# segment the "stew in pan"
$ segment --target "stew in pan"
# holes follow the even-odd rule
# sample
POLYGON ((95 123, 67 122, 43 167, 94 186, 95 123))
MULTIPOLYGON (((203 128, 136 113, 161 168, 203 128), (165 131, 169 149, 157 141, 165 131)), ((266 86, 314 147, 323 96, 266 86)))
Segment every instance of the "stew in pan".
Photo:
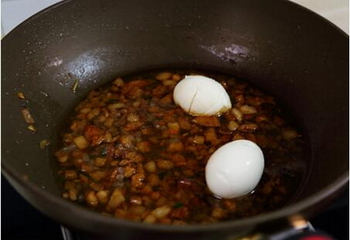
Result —
POLYGON ((273 97, 252 86, 246 81, 222 74, 180 70, 146 73, 118 78, 109 84, 93 91, 80 103, 76 107, 69 126, 62 135, 62 146, 56 153, 64 198, 82 205, 108 216, 150 223, 177 224, 209 223, 252 216, 277 209, 288 203, 295 194, 302 180, 305 168, 303 155, 305 151, 305 140, 299 130, 291 125, 282 108, 273 97), (205 183, 205 165, 211 154, 222 145, 236 139, 248 139, 258 144, 265 154, 265 167, 263 177, 256 189, 248 195, 232 199, 219 199, 210 192, 205 183), (174 104, 172 93, 177 82, 192 73, 205 75, 217 80, 227 90, 232 102, 232 109, 219 116, 191 116, 174 104))

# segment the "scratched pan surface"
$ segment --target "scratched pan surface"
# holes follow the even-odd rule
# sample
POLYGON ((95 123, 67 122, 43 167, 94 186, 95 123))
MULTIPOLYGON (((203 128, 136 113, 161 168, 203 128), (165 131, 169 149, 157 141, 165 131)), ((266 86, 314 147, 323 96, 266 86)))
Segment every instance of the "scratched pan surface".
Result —
POLYGON ((21 195, 42 212, 67 226, 92 233, 117 237, 121 239, 137 239, 141 237, 157 239, 193 239, 234 238, 258 231, 275 230, 286 225, 288 218, 296 214, 301 214, 307 218, 313 216, 339 192, 348 180, 348 36, 336 27, 315 14, 288 1, 269 0, 261 1, 248 0, 188 1, 151 0, 146 3, 134 0, 116 1, 76 0, 62 2, 43 11, 26 21, 7 35, 2 42, 2 172, 21 195), (308 176, 298 196, 293 203, 277 211, 250 218, 207 225, 175 226, 149 225, 104 217, 61 199, 54 175, 55 167, 52 154, 59 130, 72 107, 92 89, 105 83, 120 75, 164 67, 193 67, 220 71, 248 79, 253 84, 272 93, 286 104, 303 126, 309 139, 311 152, 308 176), (35 120, 36 133, 31 132, 20 111, 23 106, 28 107, 35 120), (45 139, 52 143, 42 150, 38 144, 45 139), (23 101, 16 96, 19 91, 27 98, 23 101), (75 92, 72 88, 76 80, 80 81, 75 92))

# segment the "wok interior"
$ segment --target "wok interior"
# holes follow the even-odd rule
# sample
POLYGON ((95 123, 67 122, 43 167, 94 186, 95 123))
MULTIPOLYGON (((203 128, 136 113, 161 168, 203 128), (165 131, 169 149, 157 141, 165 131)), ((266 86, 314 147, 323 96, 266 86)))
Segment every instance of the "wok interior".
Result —
POLYGON ((348 164, 348 37, 339 30, 307 11, 302 11, 299 7, 284 1, 221 1, 211 2, 207 1, 189 2, 178 4, 174 1, 151 1, 149 5, 141 6, 135 1, 88 1, 69 1, 41 14, 20 26, 3 39, 2 114, 2 136, 3 166, 6 172, 22 177, 59 197, 60 193, 54 178, 53 155, 58 129, 62 127, 73 106, 92 89, 109 81, 118 76, 150 69, 162 68, 189 67, 219 71, 246 79, 277 97, 288 107, 304 129, 310 142, 311 156, 309 175, 299 195, 298 200, 309 197, 327 187, 336 180, 347 176, 348 164), (19 110, 24 104, 28 107, 36 122, 37 133, 30 132, 19 110), (39 148, 39 142, 47 138, 52 144, 46 149, 39 148), (21 100, 16 97, 17 92, 24 92, 27 100, 21 100), (75 80, 79 80, 77 92, 71 91, 75 80))

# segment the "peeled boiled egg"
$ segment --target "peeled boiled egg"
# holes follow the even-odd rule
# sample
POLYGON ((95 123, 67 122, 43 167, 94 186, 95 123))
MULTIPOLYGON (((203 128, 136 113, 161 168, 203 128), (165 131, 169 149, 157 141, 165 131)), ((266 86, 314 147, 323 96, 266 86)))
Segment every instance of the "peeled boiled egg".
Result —
POLYGON ((190 75, 181 80, 175 87, 173 94, 174 102, 179 105, 182 109, 191 115, 196 116, 203 116, 218 115, 226 111, 232 107, 231 103, 230 98, 227 93, 223 86, 218 82, 211 78, 199 75, 190 75))
POLYGON ((205 176, 208 188, 215 195, 220 198, 236 198, 247 194, 254 190, 261 178, 264 167, 264 158, 263 153, 259 146, 253 142, 248 140, 235 140, 222 146, 211 155, 207 163, 205 170, 205 176))

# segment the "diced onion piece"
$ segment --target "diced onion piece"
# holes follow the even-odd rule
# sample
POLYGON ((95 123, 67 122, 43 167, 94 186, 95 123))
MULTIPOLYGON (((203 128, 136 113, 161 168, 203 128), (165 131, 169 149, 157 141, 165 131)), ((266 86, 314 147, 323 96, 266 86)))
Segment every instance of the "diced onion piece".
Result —
POLYGON ((82 136, 79 136, 73 139, 73 141, 78 148, 80 149, 84 149, 88 147, 89 145, 89 143, 84 136, 80 135, 82 136))

